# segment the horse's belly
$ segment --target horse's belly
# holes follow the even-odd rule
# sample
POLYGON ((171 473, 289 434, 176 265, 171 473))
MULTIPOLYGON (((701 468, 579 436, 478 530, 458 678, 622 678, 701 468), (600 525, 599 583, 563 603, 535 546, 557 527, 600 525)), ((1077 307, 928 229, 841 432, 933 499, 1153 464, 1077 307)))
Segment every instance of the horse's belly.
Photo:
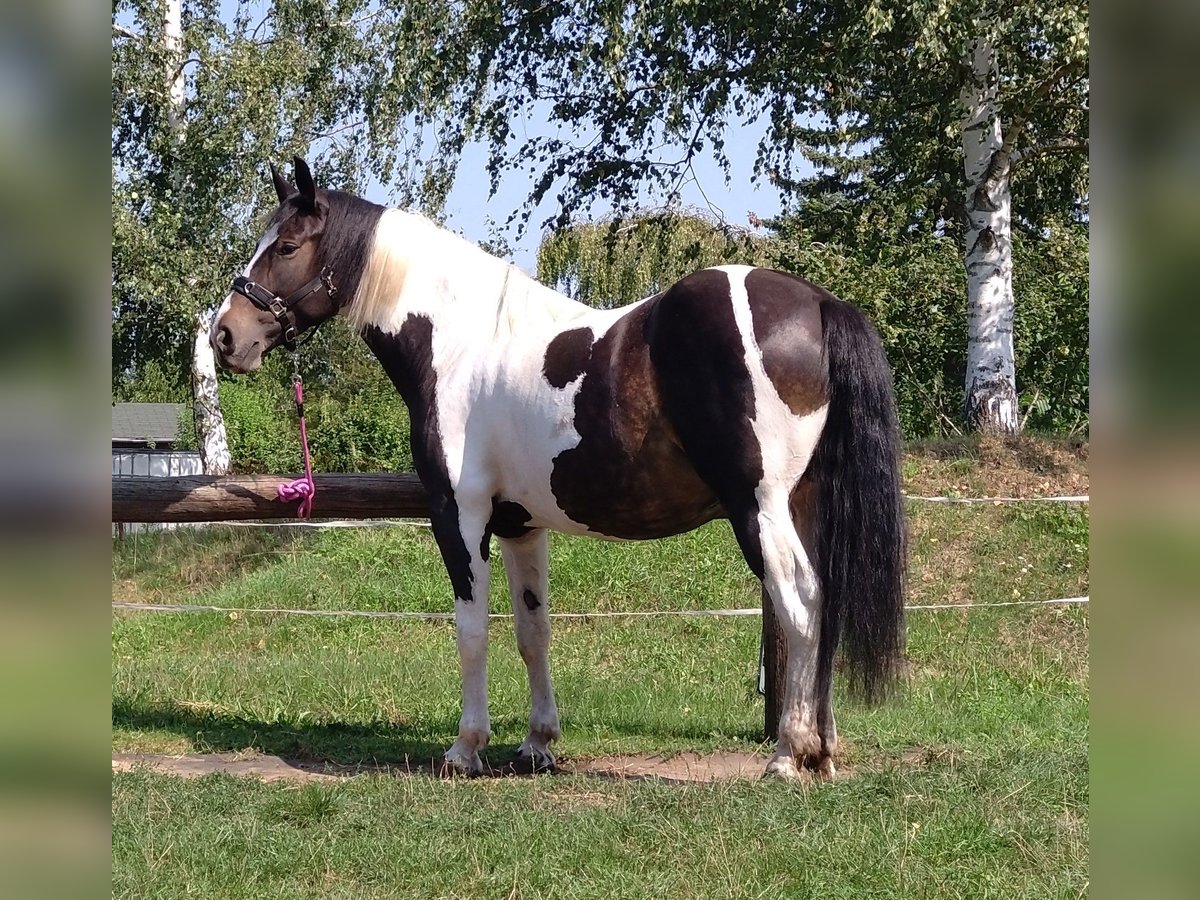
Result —
POLYGON ((550 485, 555 504, 574 525, 566 527, 549 523, 547 527, 623 540, 653 539, 686 532, 724 514, 712 491, 700 478, 666 429, 652 427, 645 434, 641 444, 632 450, 611 444, 606 448, 582 444, 559 455, 554 461, 550 485))

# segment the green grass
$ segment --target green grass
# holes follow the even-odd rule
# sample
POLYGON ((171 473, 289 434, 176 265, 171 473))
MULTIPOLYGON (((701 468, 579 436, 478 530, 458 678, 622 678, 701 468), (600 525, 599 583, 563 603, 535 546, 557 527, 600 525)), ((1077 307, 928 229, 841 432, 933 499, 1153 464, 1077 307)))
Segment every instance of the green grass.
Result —
MULTIPOLYGON (((1075 897, 1086 891, 1088 862, 1088 610, 1077 606, 911 612, 907 683, 897 699, 871 709, 838 700, 847 780, 805 789, 774 783, 679 785, 578 776, 443 781, 423 776, 364 775, 332 785, 266 784, 216 775, 190 781, 140 771, 113 777, 113 894, 124 897, 363 897, 1075 897)), ((461 700, 451 624, 397 620, 302 618, 252 612, 176 614, 113 613, 113 751, 258 752, 343 763, 438 756, 453 739, 461 700)), ((552 660, 564 725, 560 756, 757 748, 762 725, 762 702, 755 692, 759 621, 736 619, 556 620, 552 660)), ((447 611, 450 589, 426 529, 286 534, 226 529, 144 536, 113 543, 113 599, 257 607, 447 611)), ((974 508, 912 505, 911 603, 930 604, 1040 599, 1087 594, 1087 508, 1043 505, 974 508)), ((671 541, 624 545, 555 538, 552 543, 551 606, 559 611, 757 606, 760 596, 723 522, 671 541)), ((528 696, 510 625, 498 620, 491 629, 492 762, 506 761, 524 735, 528 696)), ((507 610, 499 564, 494 566, 493 610, 507 610)))
POLYGON ((910 770, 889 768, 811 790, 765 782, 693 786, 578 778, 441 782, 429 779, 363 776, 342 784, 284 787, 214 775, 190 783, 141 773, 113 777, 113 895, 136 897, 492 897, 631 898, 666 897, 782 897, 885 898, 906 897, 1041 898, 1078 896, 1086 880, 1087 755, 1081 753, 1059 764, 1038 756, 996 766, 991 760, 943 760, 910 770))

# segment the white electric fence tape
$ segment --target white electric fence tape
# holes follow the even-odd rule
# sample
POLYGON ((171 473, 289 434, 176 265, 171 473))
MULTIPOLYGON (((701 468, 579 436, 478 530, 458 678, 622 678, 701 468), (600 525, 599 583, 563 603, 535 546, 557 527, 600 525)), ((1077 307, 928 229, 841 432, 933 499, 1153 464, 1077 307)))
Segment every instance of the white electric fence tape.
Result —
MULTIPOLYGON (((363 610, 334 610, 226 607, 207 605, 167 604, 112 602, 112 610, 147 612, 203 612, 244 615, 263 614, 320 617, 354 617, 423 620, 432 621, 453 621, 455 614, 448 612, 418 612, 363 610)), ((568 619, 678 617, 744 617, 761 615, 761 608, 736 608, 727 609, 572 612, 550 613, 551 618, 568 619)), ((1089 602, 1089 596, 1045 600, 1013 601, 989 603, 918 605, 907 606, 905 610, 954 610, 963 611, 980 608, 1039 605, 1085 604, 1089 602)), ((512 613, 489 613, 489 619, 512 619, 512 613)))

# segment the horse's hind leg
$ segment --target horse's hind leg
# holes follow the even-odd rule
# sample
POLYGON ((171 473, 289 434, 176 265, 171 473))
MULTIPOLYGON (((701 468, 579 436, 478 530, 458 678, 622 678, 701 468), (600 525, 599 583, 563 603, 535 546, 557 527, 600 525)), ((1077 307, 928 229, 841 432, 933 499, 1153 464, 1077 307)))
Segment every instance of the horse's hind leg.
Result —
MULTIPOLYGON (((824 614, 824 597, 820 594, 819 577, 812 569, 817 557, 816 519, 817 515, 817 484, 805 477, 791 493, 789 504, 793 522, 806 557, 812 583, 816 584, 818 617, 815 626, 817 630, 814 637, 815 646, 819 647, 821 621, 820 616, 824 614)), ((818 770, 831 777, 835 774, 831 756, 836 754, 838 740, 833 710, 832 663, 829 663, 829 670, 823 686, 819 672, 813 687, 813 695, 817 710, 817 724, 822 744, 822 757, 818 770)))
POLYGON ((767 774, 797 779, 806 768, 828 777, 834 774, 831 756, 836 744, 827 697, 818 697, 818 651, 820 636, 821 597, 818 577, 810 555, 793 524, 785 497, 768 499, 757 514, 763 568, 762 581, 774 607, 777 623, 783 633, 787 649, 787 662, 776 750, 767 767, 767 774))
POLYGON ((548 652, 551 631, 548 608, 548 539, 545 530, 536 530, 519 538, 499 539, 500 546, 511 595, 518 649, 527 668, 531 697, 531 710, 529 731, 517 754, 529 759, 535 770, 553 768, 557 762, 548 745, 560 736, 560 722, 549 669, 548 652))

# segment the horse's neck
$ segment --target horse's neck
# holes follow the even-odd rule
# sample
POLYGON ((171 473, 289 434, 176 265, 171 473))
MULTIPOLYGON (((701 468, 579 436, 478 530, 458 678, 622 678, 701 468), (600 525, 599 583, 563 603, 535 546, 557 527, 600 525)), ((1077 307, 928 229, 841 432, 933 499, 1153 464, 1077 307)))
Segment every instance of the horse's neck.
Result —
POLYGON ((400 275, 374 273, 365 283, 387 293, 362 297, 364 314, 355 323, 410 407, 426 387, 430 367, 436 367, 438 379, 454 378, 476 366, 527 350, 528 342, 544 342, 596 311, 540 284, 513 266, 419 217, 389 210, 381 238, 388 243, 377 248, 400 275))
POLYGON ((441 332, 453 332, 460 340, 487 339, 491 344, 517 328, 538 330, 542 324, 574 319, 589 312, 588 307, 542 285, 513 266, 416 214, 389 209, 380 221, 364 287, 367 295, 356 302, 357 313, 351 312, 351 321, 360 328, 374 326, 384 331, 398 331, 410 316, 425 317, 441 332))

